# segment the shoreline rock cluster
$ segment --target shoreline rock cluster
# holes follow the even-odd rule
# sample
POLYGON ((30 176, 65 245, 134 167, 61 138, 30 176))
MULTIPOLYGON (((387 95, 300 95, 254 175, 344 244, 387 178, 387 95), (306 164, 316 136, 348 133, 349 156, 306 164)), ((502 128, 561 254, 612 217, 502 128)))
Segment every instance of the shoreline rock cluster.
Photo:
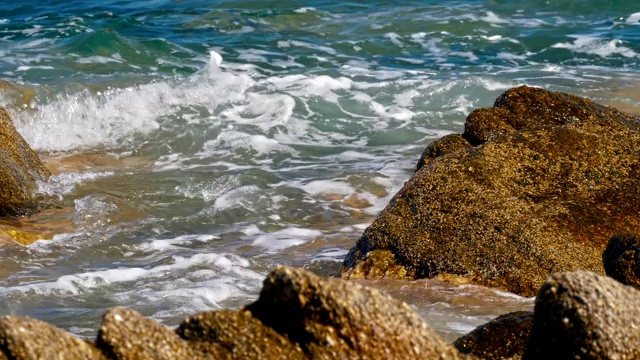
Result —
POLYGON ((499 288, 524 296, 534 296, 545 279, 554 272, 586 270, 602 274, 601 252, 612 234, 640 230, 640 118, 569 94, 522 86, 508 90, 497 98, 492 108, 474 110, 467 118, 464 133, 445 136, 427 147, 413 176, 395 196, 352 248, 343 263, 342 274, 344 278, 377 278, 383 276, 410 279, 442 277, 499 288))
MULTIPOLYGON (((622 284, 615 279, 584 271, 556 273, 546 280, 537 294, 534 311, 505 314, 478 328, 449 345, 438 335, 406 304, 382 292, 343 279, 323 278, 299 268, 279 267, 270 273, 265 280, 259 298, 253 303, 237 311, 223 310, 198 313, 185 319, 177 328, 171 329, 132 310, 119 307, 107 309, 94 342, 79 339, 47 323, 27 317, 7 316, 0 318, 0 359, 139 359, 363 359, 438 359, 442 360, 503 359, 637 359, 640 355, 640 294, 636 288, 622 284)), ((625 242, 625 253, 638 251, 637 242, 625 242)), ((612 238, 607 250, 620 249, 617 238, 612 238)), ((606 256, 607 266, 626 255, 606 256)))

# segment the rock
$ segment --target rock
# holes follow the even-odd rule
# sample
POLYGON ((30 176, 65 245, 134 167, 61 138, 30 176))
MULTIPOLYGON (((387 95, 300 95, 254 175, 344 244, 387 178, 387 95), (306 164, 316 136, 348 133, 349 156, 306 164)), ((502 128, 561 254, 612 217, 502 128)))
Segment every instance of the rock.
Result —
POLYGON ((199 313, 184 320, 176 331, 181 338, 188 340, 193 347, 206 354, 215 354, 215 358, 240 359, 307 359, 299 347, 284 337, 251 316, 251 312, 245 311, 222 310, 199 313))
POLYGON ((529 338, 534 316, 533 312, 525 311, 519 311, 500 316, 488 323, 478 327, 468 334, 455 341, 453 345, 462 353, 469 354, 481 359, 497 360, 500 359, 519 359, 523 354, 529 338))
POLYGON ((412 358, 435 359, 459 359, 467 357, 459 353, 452 347, 447 345, 405 304, 377 290, 364 287, 358 284, 338 279, 324 279, 301 269, 279 267, 267 276, 258 300, 245 308, 256 318, 266 325, 298 344, 311 359, 407 359, 412 358))
POLYGON ((543 284, 536 298, 534 313, 534 321, 529 342, 522 360, 544 359, 640 359, 640 298, 637 290, 609 278, 585 271, 571 272, 554 274, 543 284))
POLYGON ((106 311, 97 337, 96 344, 110 359, 124 360, 129 359, 135 360, 154 359, 158 360, 165 359, 200 359, 204 356, 191 348, 187 342, 182 339, 174 332, 154 320, 145 318, 136 311, 115 307, 106 311))
POLYGON ((459 134, 450 134, 436 140, 432 143, 424 150, 420 159, 417 165, 416 171, 418 171, 432 160, 460 150, 472 148, 472 145, 464 138, 459 134))
POLYGON ((393 254, 395 264, 407 270, 393 272, 414 278, 461 277, 477 284, 496 287, 525 296, 534 296, 545 278, 553 272, 581 269, 602 273, 601 252, 612 233, 640 228, 640 118, 571 95, 523 86, 507 91, 496 100, 493 108, 476 110, 469 115, 462 137, 450 136, 435 144, 421 160, 417 171, 365 232, 346 257, 342 269, 343 277, 365 273, 358 268, 367 265, 367 254, 375 250, 387 250, 393 254), (443 156, 432 158, 441 146, 443 156), (468 149, 463 140, 474 146, 468 149))
POLYGON ((365 278, 370 279, 380 279, 386 277, 397 279, 407 280, 412 278, 414 274, 407 273, 407 269, 395 262, 395 258, 392 252, 388 250, 374 250, 366 254, 366 259, 362 262, 350 274, 351 279, 365 278))
POLYGON ((602 257, 606 275, 609 276, 622 283, 640 289, 640 254, 638 250, 640 250, 640 245, 636 236, 630 233, 613 236, 609 241, 602 257))
POLYGON ((34 209, 37 205, 33 196, 36 180, 44 179, 49 176, 49 172, 35 153, 17 131, 14 126, 8 112, 0 105, 0 217, 20 215, 34 209))
POLYGON ((60 329, 41 321, 27 317, 5 316, 0 319, 0 359, 32 360, 37 359, 77 359, 98 360, 107 358, 92 344, 76 338, 60 329))

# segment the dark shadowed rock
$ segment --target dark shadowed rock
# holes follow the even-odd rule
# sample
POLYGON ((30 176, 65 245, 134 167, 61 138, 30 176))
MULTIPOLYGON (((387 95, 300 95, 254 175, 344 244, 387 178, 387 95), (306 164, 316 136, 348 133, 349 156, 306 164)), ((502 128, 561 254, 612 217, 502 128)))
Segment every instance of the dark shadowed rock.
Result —
POLYGON ((640 359, 640 299, 638 291, 632 287, 626 286, 610 278, 585 271, 578 271, 569 273, 558 273, 551 276, 543 285, 537 295, 534 312, 534 321, 528 345, 523 360, 546 359, 640 359))
POLYGON ((176 330, 177 334, 184 339, 189 341, 190 345, 200 352, 213 358, 226 359, 279 359, 283 360, 294 359, 307 359, 299 347, 272 329, 264 325, 258 320, 252 317, 249 311, 236 311, 224 310, 200 313, 185 319, 176 330))
POLYGON ((281 267, 268 274, 258 300, 245 308, 263 323, 297 343, 311 359, 453 359, 466 358, 444 342, 405 304, 381 292, 339 279, 324 279, 301 269, 281 267))
POLYGON ((49 176, 49 172, 42 163, 35 152, 31 149, 22 137, 16 130, 6 109, 0 106, 0 216, 7 216, 20 215, 37 207, 33 196, 36 180, 45 178, 49 176))
POLYGON ((154 320, 145 318, 136 311, 115 307, 106 311, 103 317, 103 322, 99 330, 96 345, 111 359, 123 360, 128 359, 134 360, 157 359, 198 359, 204 357, 189 346, 189 344, 172 331, 154 320))
POLYGON ((603 253, 603 263, 606 274, 624 284, 640 289, 640 245, 635 234, 629 233, 615 236, 610 239, 608 244, 603 253))
POLYGON ((62 330, 44 322, 32 318, 13 316, 0 317, 0 359, 32 360, 36 359, 43 360, 49 359, 53 360, 74 359, 98 360, 107 358, 92 344, 76 338, 62 330))
POLYGON ((455 341, 453 345, 462 353, 469 354, 481 359, 488 359, 492 360, 505 359, 518 359, 523 355, 530 333, 534 316, 533 312, 521 311, 500 316, 488 323, 478 327, 468 334, 455 341))
POLYGON ((583 269, 603 273, 601 253, 611 234, 640 228, 640 121, 637 117, 571 95, 522 86, 507 91, 496 100, 493 108, 476 110, 469 115, 462 138, 476 147, 467 148, 459 137, 452 136, 441 141, 458 145, 445 146, 436 144, 432 148, 443 147, 442 156, 425 161, 424 155, 417 171, 365 232, 346 257, 343 266, 343 277, 367 273, 357 269, 362 266, 374 268, 366 255, 374 250, 386 250, 393 254, 394 264, 407 270, 393 272, 417 278, 461 277, 482 285, 498 287, 525 296, 533 296, 546 277, 553 272, 583 269))

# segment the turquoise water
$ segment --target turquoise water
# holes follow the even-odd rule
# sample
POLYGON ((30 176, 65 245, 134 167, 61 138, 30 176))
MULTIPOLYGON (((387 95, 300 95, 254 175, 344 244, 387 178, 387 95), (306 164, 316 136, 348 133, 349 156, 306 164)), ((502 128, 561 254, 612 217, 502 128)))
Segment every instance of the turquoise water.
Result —
MULTIPOLYGON (((266 272, 278 264, 302 266, 324 274, 334 274, 350 246, 409 177, 424 146, 444 134, 462 131, 466 115, 474 108, 490 105, 503 90, 523 84, 570 92, 635 111, 639 104, 640 6, 628 1, 377 1, 373 2, 295 1, 48 1, 30 0, 3 4, 0 16, 0 102, 9 109, 20 132, 56 173, 38 188, 42 198, 55 204, 55 208, 19 224, 23 229, 43 233, 45 238, 25 247, 14 243, 0 248, 0 314, 34 315, 81 336, 93 337, 104 309, 116 305, 134 308, 170 326, 194 311, 242 306, 256 297, 266 272)), ((451 339, 503 312, 532 307, 532 300, 477 287, 457 286, 428 281, 411 284, 370 283, 410 302, 440 333, 451 339)), ((0 230, 18 224, 0 224, 0 230)))

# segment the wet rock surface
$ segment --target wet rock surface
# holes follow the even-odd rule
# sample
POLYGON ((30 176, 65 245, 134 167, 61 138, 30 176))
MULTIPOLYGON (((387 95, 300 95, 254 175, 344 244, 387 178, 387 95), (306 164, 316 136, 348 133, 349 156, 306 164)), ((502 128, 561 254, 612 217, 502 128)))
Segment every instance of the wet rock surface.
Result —
POLYGON ((453 345, 462 353, 473 355, 480 359, 487 359, 491 360, 504 359, 519 359, 523 354, 528 341, 535 313, 531 312, 520 311, 500 316, 488 323, 478 327, 468 334, 455 341, 453 345))
POLYGON ((446 137, 425 151, 416 172, 362 236, 346 257, 342 271, 347 279, 353 274, 380 273, 366 256, 372 250, 388 250, 393 254, 395 265, 404 267, 405 271, 393 271, 416 279, 451 275, 468 278, 473 283, 501 288, 525 296, 534 296, 547 276, 555 272, 583 269, 602 273, 601 252, 612 234, 640 228, 640 118, 571 95, 523 86, 507 91, 496 100, 493 108, 476 110, 469 115, 463 135, 446 137), (358 271, 360 266, 367 266, 367 271, 358 271))
POLYGON ((98 360, 107 358, 92 344, 79 339, 49 324, 32 318, 13 316, 0 317, 0 359, 32 360, 39 359, 94 359, 98 360))
POLYGON ((222 359, 307 359, 299 347, 272 329, 264 325, 258 320, 252 317, 250 312, 244 311, 221 310, 201 313, 185 319, 180 325, 176 331, 179 336, 189 342, 191 347, 195 348, 205 356, 222 359))
POLYGON ((363 287, 358 284, 346 282, 339 279, 324 279, 300 269, 281 267, 271 272, 266 279, 258 300, 245 308, 264 324, 285 335, 292 341, 298 344, 311 359, 339 359, 343 358, 366 359, 404 359, 408 358, 455 359, 466 357, 444 342, 428 327, 424 321, 405 304, 377 290, 363 287))
POLYGON ((536 299, 534 321, 527 349, 523 357, 524 360, 539 359, 635 359, 640 358, 640 299, 638 291, 632 287, 626 286, 610 278, 584 271, 568 273, 557 273, 550 277, 541 288, 536 299))
POLYGON ((196 359, 202 357, 174 332, 154 320, 145 318, 137 312, 132 310, 117 307, 107 310, 103 317, 103 322, 97 337, 96 344, 108 358, 121 360, 130 359, 196 359))
POLYGON ((603 254, 603 263, 606 275, 609 276, 622 283, 640 289, 640 244, 636 235, 631 233, 615 235, 610 240, 603 254))
POLYGON ((15 128, 8 112, 0 105, 0 217, 20 215, 33 210, 37 205, 33 195, 36 180, 47 178, 50 174, 37 155, 29 146, 15 128))

